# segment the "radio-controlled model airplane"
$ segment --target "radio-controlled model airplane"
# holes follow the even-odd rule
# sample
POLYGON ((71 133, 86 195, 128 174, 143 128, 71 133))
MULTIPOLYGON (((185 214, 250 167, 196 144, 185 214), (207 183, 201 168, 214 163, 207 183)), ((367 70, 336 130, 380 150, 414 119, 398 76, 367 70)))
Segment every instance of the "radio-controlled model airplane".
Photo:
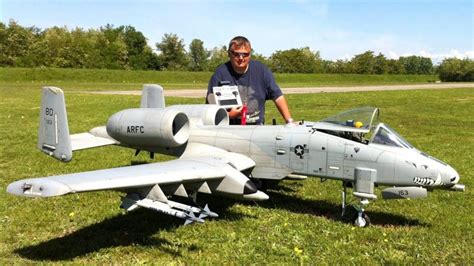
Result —
POLYGON ((318 122, 302 122, 297 125, 263 125, 253 126, 229 125, 227 111, 218 105, 178 105, 166 107, 162 88, 157 85, 144 85, 140 108, 122 110, 109 118, 106 126, 96 127, 86 133, 70 135, 63 91, 54 87, 44 87, 41 106, 38 148, 57 159, 66 162, 71 160, 73 151, 108 145, 119 145, 141 151, 177 156, 176 160, 109 169, 21 180, 10 184, 6 190, 12 194, 30 197, 48 197, 80 192, 104 190, 117 190, 127 193, 122 199, 121 207, 129 211, 142 207, 185 219, 186 223, 203 222, 205 217, 218 217, 207 207, 193 206, 176 201, 171 196, 189 197, 195 201, 198 192, 254 201, 265 200, 270 198, 255 185, 267 180, 278 181, 289 177, 304 178, 310 176, 341 181, 343 185, 342 199, 343 215, 347 207, 346 187, 353 186, 353 195, 359 200, 355 206, 357 214, 353 219, 355 226, 366 227, 370 221, 364 210, 369 201, 378 198, 374 192, 374 186, 386 186, 380 195, 386 199, 422 198, 427 196, 427 191, 437 188, 464 192, 464 185, 459 184, 459 174, 449 165, 416 149, 385 123, 376 124, 379 114, 377 108, 365 107, 345 112, 318 122))

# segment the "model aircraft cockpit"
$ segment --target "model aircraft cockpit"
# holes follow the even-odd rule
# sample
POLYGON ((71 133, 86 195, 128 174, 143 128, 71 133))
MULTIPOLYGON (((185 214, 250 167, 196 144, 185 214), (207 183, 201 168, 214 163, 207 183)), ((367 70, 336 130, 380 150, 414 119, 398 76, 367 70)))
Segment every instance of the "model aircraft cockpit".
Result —
POLYGON ((371 141, 371 143, 384 145, 396 147, 407 148, 413 148, 413 146, 407 141, 402 137, 394 130, 387 125, 380 123, 377 127, 371 141))
POLYGON ((363 107, 361 108, 353 109, 327 118, 316 123, 311 126, 319 131, 351 140, 363 143, 368 144, 373 132, 377 128, 379 113, 379 109, 374 107, 363 107))
POLYGON ((379 116, 379 109, 374 107, 361 107, 363 108, 358 108, 347 111, 327 118, 320 122, 335 124, 336 125, 353 128, 352 127, 364 130, 371 130, 374 124, 376 124, 379 116))
POLYGON ((367 144, 371 143, 395 147, 408 148, 414 148, 411 144, 397 133, 394 129, 383 123, 379 123, 379 109, 374 107, 363 107, 361 108, 353 109, 330 117, 314 124, 313 127, 320 131, 347 139, 367 144))

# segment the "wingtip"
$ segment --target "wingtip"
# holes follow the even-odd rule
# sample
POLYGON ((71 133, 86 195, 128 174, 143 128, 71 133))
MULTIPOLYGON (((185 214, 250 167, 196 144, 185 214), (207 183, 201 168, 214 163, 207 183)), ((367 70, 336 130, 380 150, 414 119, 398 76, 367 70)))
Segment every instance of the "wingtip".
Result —
POLYGON ((12 183, 7 186, 7 192, 14 195, 29 197, 47 197, 63 195, 71 192, 70 188, 64 184, 53 180, 47 179, 26 179, 18 181, 12 183))

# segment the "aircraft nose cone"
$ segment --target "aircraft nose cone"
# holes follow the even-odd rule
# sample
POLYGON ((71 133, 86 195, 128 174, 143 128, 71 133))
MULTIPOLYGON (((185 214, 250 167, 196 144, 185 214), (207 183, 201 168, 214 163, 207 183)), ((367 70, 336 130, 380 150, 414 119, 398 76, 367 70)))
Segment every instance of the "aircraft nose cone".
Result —
POLYGON ((460 177, 457 171, 449 165, 445 165, 439 169, 442 178, 441 183, 442 181, 443 186, 450 187, 456 184, 460 181, 460 177))
POLYGON ((460 178, 460 177, 457 171, 451 167, 448 168, 450 168, 449 175, 451 184, 457 184, 459 182, 460 178))
POLYGON ((460 176, 456 170, 449 166, 449 173, 448 171, 449 177, 449 182, 447 182, 447 187, 450 189, 448 190, 464 192, 465 190, 465 185, 459 183, 460 179, 460 176))

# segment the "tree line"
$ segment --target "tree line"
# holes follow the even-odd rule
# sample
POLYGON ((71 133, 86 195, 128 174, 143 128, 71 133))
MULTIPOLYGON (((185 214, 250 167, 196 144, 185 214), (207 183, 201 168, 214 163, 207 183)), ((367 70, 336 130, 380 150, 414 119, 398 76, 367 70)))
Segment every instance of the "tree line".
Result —
MULTIPOLYGON (((207 50, 202 40, 196 39, 191 40, 189 47, 185 47, 184 40, 172 33, 164 34, 160 42, 156 43, 154 48, 150 47, 144 34, 130 26, 119 26, 107 25, 98 29, 91 29, 85 30, 81 28, 69 29, 65 27, 53 27, 42 30, 36 27, 24 27, 12 20, 8 24, 0 23, 0 67, 48 67, 71 68, 95 68, 153 70, 214 71, 216 67, 228 60, 226 45, 207 50)), ((314 52, 308 47, 285 50, 277 50, 268 58, 252 50, 252 58, 264 62, 273 72, 282 73, 323 73, 386 74, 439 74, 442 80, 465 81, 474 81, 474 67, 473 60, 452 58, 446 59, 438 66, 434 66, 430 58, 418 56, 408 56, 397 59, 388 59, 382 53, 376 54, 371 50, 354 56, 351 60, 340 60, 334 61, 321 59, 319 51, 314 52)))

